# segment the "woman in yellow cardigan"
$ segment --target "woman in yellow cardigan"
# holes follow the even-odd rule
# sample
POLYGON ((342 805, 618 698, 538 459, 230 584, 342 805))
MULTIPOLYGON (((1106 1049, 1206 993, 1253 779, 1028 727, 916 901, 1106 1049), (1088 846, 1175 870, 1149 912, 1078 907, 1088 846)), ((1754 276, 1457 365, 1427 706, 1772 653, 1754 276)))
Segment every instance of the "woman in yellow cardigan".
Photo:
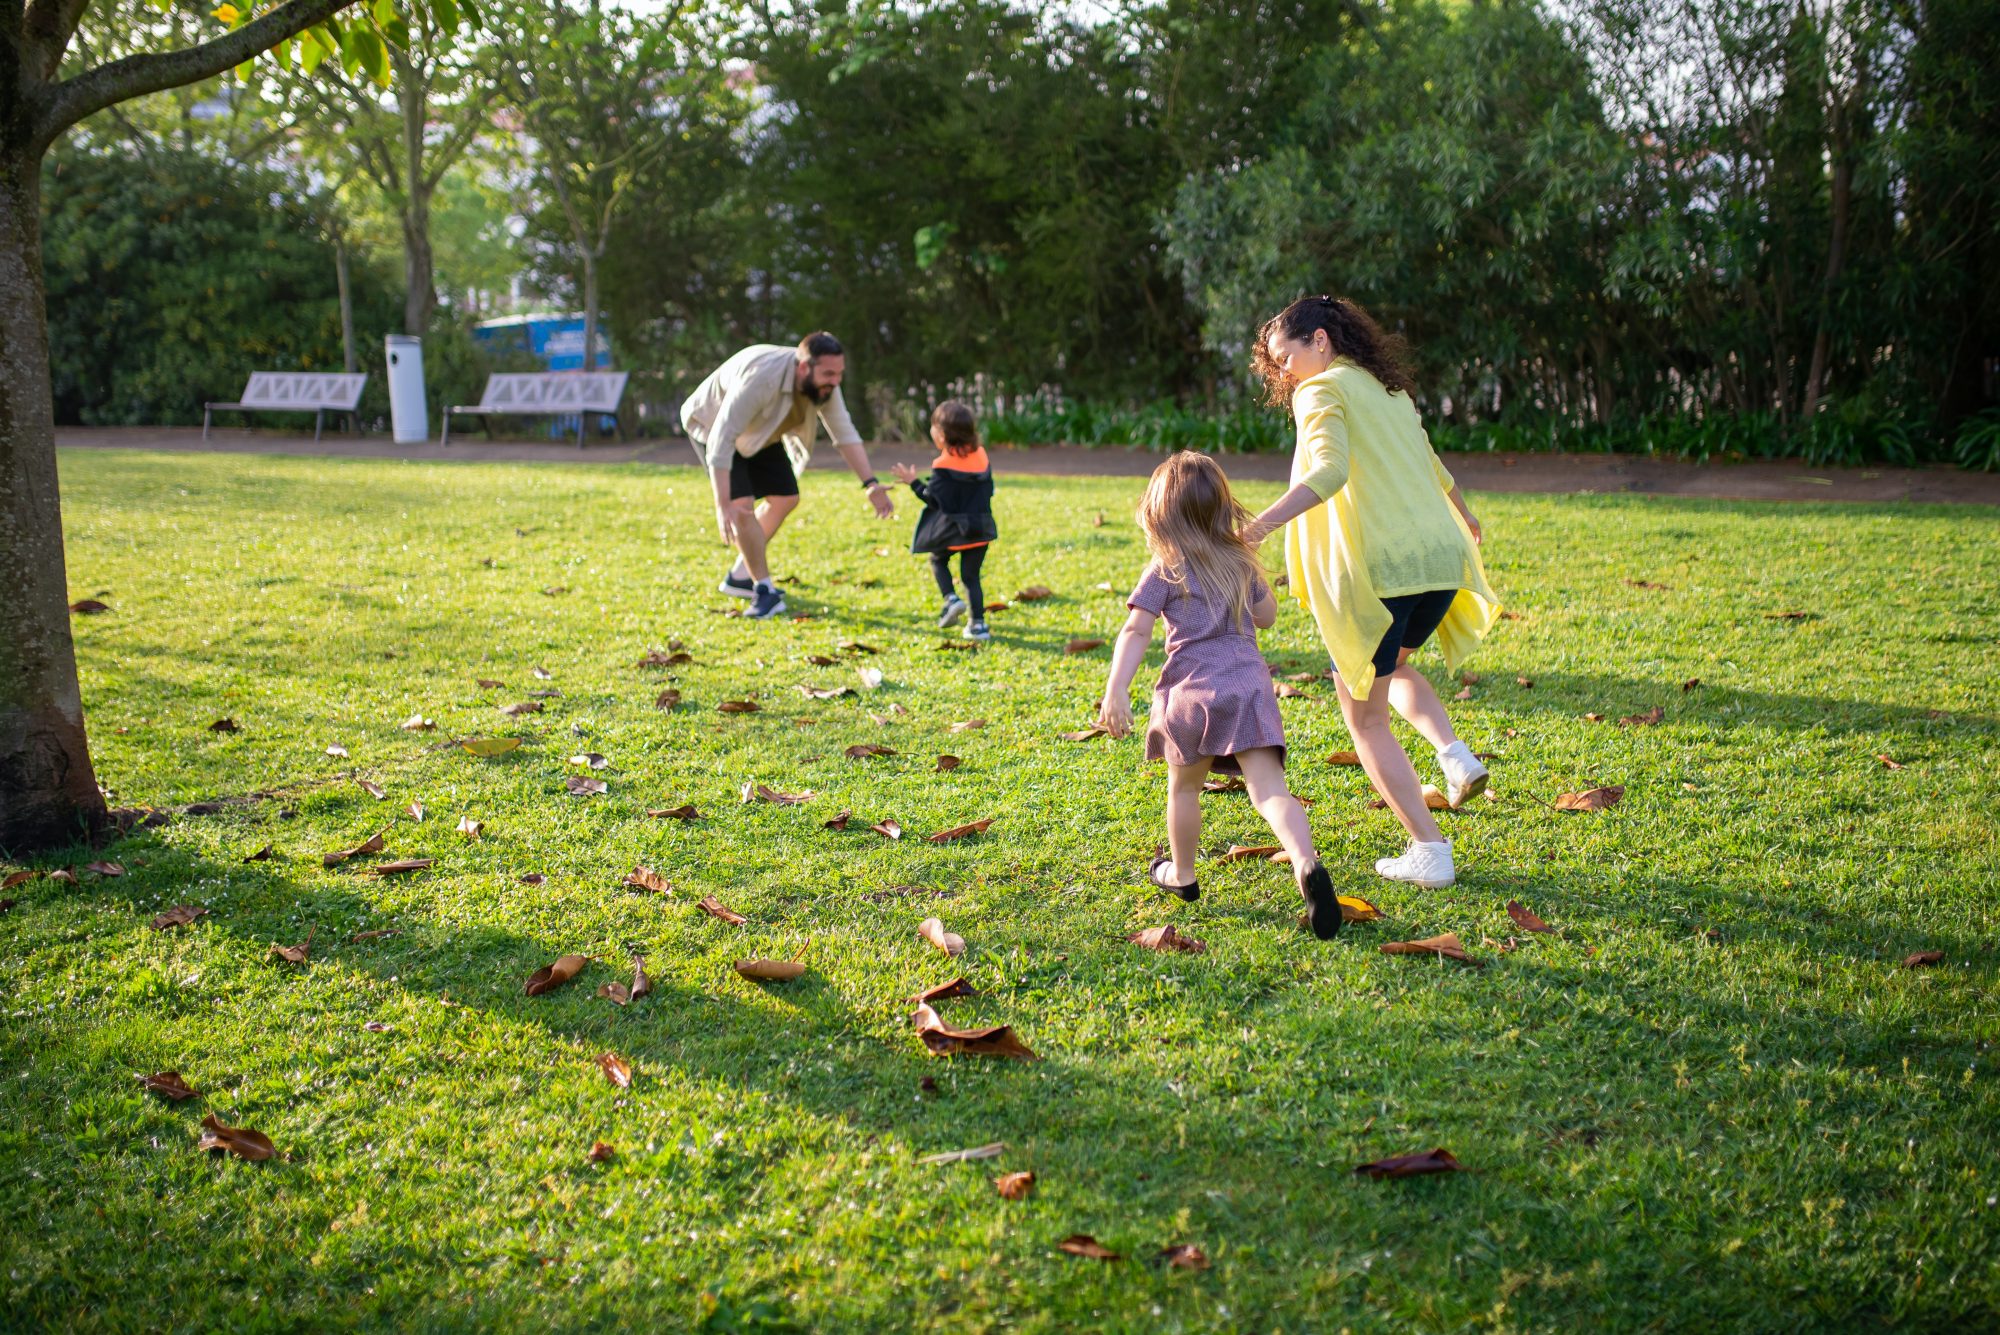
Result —
POLYGON ((1426 806, 1416 771, 1389 726, 1392 705, 1435 748, 1453 807, 1484 790, 1489 773, 1460 740, 1428 679, 1407 664, 1411 654, 1435 633, 1450 671, 1456 669, 1499 616, 1479 555, 1480 528, 1420 424, 1400 346, 1350 300, 1311 296, 1294 303, 1263 327, 1252 359, 1276 404, 1290 404, 1298 434, 1289 492, 1255 519, 1244 534, 1254 545, 1283 526, 1289 593, 1313 615, 1337 673, 1340 704, 1363 767, 1412 840, 1403 856, 1377 860, 1383 877, 1438 889, 1455 880, 1452 850, 1426 806))

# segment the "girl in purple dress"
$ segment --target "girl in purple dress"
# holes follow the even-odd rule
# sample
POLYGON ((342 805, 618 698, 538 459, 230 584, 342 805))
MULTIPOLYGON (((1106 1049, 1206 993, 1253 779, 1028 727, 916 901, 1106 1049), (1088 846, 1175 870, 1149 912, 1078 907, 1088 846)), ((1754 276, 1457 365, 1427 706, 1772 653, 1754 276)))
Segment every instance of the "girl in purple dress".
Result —
POLYGON ((1328 940, 1338 933, 1342 917, 1330 877, 1316 856, 1303 807, 1287 788, 1284 769, 1285 741, 1270 671, 1257 646, 1255 630, 1273 625, 1277 605, 1252 550, 1239 535, 1248 518, 1213 459, 1182 451, 1169 457, 1153 474, 1137 517, 1153 558, 1128 600, 1129 615, 1116 642, 1098 722, 1115 738, 1132 730, 1130 686, 1148 646, 1156 618, 1167 621, 1166 661, 1156 685, 1146 737, 1147 760, 1165 759, 1169 767, 1167 818, 1171 856, 1155 858, 1147 874, 1154 885, 1192 903, 1200 894, 1195 868, 1201 824, 1200 797, 1210 771, 1241 774, 1253 802, 1289 855, 1315 937, 1328 940))

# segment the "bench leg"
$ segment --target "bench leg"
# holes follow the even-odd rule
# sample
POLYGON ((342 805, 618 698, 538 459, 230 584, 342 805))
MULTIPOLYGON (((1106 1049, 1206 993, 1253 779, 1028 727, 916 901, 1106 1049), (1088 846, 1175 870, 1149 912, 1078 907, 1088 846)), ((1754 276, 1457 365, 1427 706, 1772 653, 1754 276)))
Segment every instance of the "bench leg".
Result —
POLYGON ((324 408, 315 409, 315 444, 321 441, 323 425, 324 408))
POLYGON ((448 447, 451 414, 448 409, 441 415, 441 448, 448 447))
POLYGON ((211 407, 205 403, 204 408, 203 434, 202 439, 204 443, 208 442, 210 435, 210 426, 212 411, 211 407))

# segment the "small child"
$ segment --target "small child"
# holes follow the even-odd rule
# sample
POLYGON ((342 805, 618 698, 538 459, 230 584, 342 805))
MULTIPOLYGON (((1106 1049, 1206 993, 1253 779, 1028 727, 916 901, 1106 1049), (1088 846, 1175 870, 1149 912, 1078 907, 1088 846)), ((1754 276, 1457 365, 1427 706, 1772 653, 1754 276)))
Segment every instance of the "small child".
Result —
POLYGON ((1146 740, 1147 760, 1164 758, 1169 766, 1167 817, 1171 857, 1155 857, 1147 872, 1151 883, 1192 903, 1199 895, 1196 871, 1203 785, 1211 770, 1242 775, 1253 802, 1289 855, 1315 937, 1331 939, 1343 921, 1330 877, 1316 856, 1303 807, 1286 787, 1284 731, 1268 666, 1257 646, 1254 629, 1272 626, 1278 608, 1252 548, 1239 535, 1248 513, 1233 497, 1221 468, 1208 456, 1180 451, 1153 472, 1137 517, 1153 558, 1127 602, 1130 613, 1116 642, 1098 722, 1115 738, 1131 731, 1130 685, 1148 646, 1156 617, 1167 620, 1167 658, 1155 688, 1146 740))
POLYGON ((971 617, 962 636, 974 641, 990 641, 981 584, 981 572, 987 547, 998 538, 992 507, 994 487, 988 457, 979 440, 975 417, 970 407, 959 400, 945 400, 932 413, 930 435, 939 452, 930 477, 920 481, 916 469, 900 463, 891 468, 898 481, 908 484, 925 507, 918 520, 911 551, 929 555, 933 574, 944 600, 936 622, 942 630, 971 617), (953 581, 949 558, 956 552, 968 598, 960 599, 953 581))

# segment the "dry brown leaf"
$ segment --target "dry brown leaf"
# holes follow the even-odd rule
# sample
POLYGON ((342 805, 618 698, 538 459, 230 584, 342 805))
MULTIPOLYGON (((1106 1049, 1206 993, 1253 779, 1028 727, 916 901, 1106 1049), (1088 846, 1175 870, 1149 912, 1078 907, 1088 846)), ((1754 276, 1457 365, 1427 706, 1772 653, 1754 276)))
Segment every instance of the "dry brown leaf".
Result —
POLYGON ((538 665, 531 669, 531 675, 539 680, 552 680, 554 674, 544 667, 538 665))
POLYGON ((323 855, 323 865, 327 868, 332 868, 351 858, 381 852, 386 848, 383 833, 377 833, 353 848, 337 852, 331 852, 323 855))
POLYGON ((805 661, 814 666, 823 667, 837 666, 839 660, 829 656, 816 654, 806 656, 805 661))
POLYGON ((1517 676, 1517 685, 1524 689, 1533 689, 1535 683, 1530 679, 1524 676, 1517 676))
POLYGON ((824 700, 852 697, 856 694, 854 688, 849 686, 831 687, 818 687, 801 684, 795 688, 808 698, 824 700))
POLYGON ((743 977, 758 981, 788 981, 800 977, 806 970, 806 965, 798 960, 786 961, 756 958, 734 960, 733 967, 743 977))
POLYGON ((975 651, 980 647, 978 641, 961 640, 942 640, 935 647, 937 651, 975 651))
POLYGON ((1601 723, 1606 719, 1604 714, 1596 712, 1591 712, 1581 715, 1584 721, 1596 723, 1601 723))
POLYGON ((1302 698, 1306 696, 1306 692, 1296 686, 1284 681, 1273 681, 1274 694, 1279 698, 1302 698))
POLYGON ((367 873, 378 877, 402 874, 423 870, 433 866, 435 860, 430 858, 419 858, 394 861, 383 863, 367 869, 367 873))
POLYGON ((97 599, 91 598, 85 598, 69 604, 69 610, 73 613, 83 615, 96 614, 110 611, 109 605, 97 599))
POLYGON ((177 1102, 196 1097, 200 1092, 188 1085, 177 1071, 170 1070, 137 1077, 143 1088, 177 1102))
POLYGON ((940 1165, 987 1160, 998 1157, 1006 1148, 1004 1142, 995 1142, 980 1146, 943 1152, 920 1157, 915 1161, 920 1165, 940 1165))
POLYGON ((540 873, 528 873, 517 878, 519 883, 527 886, 538 887, 545 885, 547 880, 546 876, 540 873))
POLYGON ((198 1151, 224 1150, 248 1161, 261 1161, 271 1159, 275 1154, 275 1148, 267 1136, 253 1129, 227 1126, 210 1113, 202 1119, 203 1132, 197 1144, 198 1151))
POLYGON ((913 1000, 921 1005, 941 1000, 965 997, 976 995, 975 990, 966 978, 960 976, 942 984, 936 985, 919 993, 913 1000))
POLYGON ((1362 763, 1357 753, 1352 751, 1338 751, 1329 755, 1326 759, 1327 765, 1357 767, 1362 763))
POLYGON ((328 757, 339 758, 350 758, 350 753, 346 747, 338 743, 327 745, 324 752, 328 757))
POLYGON ((645 960, 643 956, 633 955, 634 977, 629 989, 629 997, 635 1001, 651 993, 652 985, 649 975, 645 972, 645 960))
POLYGON ((482 758, 491 758, 517 750, 522 744, 521 739, 517 737, 468 738, 458 745, 469 754, 482 758))
POLYGON ((1247 784, 1240 775, 1227 775, 1229 776, 1211 777, 1203 781, 1203 788, 1205 792, 1217 794, 1236 793, 1248 793, 1247 784))
POLYGON ((1379 909, 1364 898, 1358 896, 1336 895, 1344 922, 1367 922, 1380 920, 1383 916, 1379 909))
POLYGON ((953 1029, 944 1024, 929 1004, 920 1004, 912 1016, 920 1038, 933 1055, 983 1055, 1037 1061, 1035 1054, 1013 1034, 1011 1027, 1006 1025, 970 1030, 953 1029))
POLYGON ((652 818, 673 819, 688 821, 702 819, 694 804, 686 804, 675 808, 648 810, 647 815, 652 818))
POLYGON ((401 929, 379 929, 356 932, 349 937, 350 943, 357 943, 365 941, 381 939, 401 934, 401 929))
POLYGON ((1453 809, 1446 795, 1433 785, 1424 784, 1420 790, 1426 806, 1429 810, 1440 811, 1453 809))
POLYGON ((1699 688, 1702 684, 1702 679, 1698 677, 1688 679, 1682 683, 1681 688, 1682 692, 1687 693, 1699 688))
POLYGON ((1038 585, 1033 585, 1018 591, 1013 597, 1013 601, 1022 602, 1037 602, 1053 597, 1053 590, 1046 586, 1038 585))
POLYGON ((1413 941, 1385 943, 1378 948, 1382 953, 1394 955, 1434 955, 1480 966, 1484 963, 1466 953, 1455 933, 1446 933, 1434 937, 1413 941))
POLYGON ((1093 725, 1085 729, 1060 734, 1061 739, 1067 741, 1085 741, 1109 735, 1108 730, 1100 725, 1093 725))
POLYGON ((1225 853, 1219 856, 1218 861, 1226 863, 1258 858, 1263 859, 1283 851, 1281 846, 1252 846, 1232 845, 1225 853))
POLYGON ((593 770, 601 770, 608 767, 608 759, 600 753, 590 752, 569 756, 569 764, 584 766, 593 770))
POLYGON ((589 1161, 595 1163, 605 1163, 610 1161, 615 1157, 616 1151, 610 1144, 598 1140, 593 1145, 587 1156, 589 1161))
POLYGON ((425 811, 420 802, 413 800, 406 808, 406 814, 415 822, 421 823, 425 817, 425 811))
POLYGON ((430 731, 435 730, 436 725, 434 721, 419 714, 414 714, 400 725, 402 730, 411 731, 430 731))
POLYGON ((1456 1158, 1447 1150, 1440 1148, 1425 1153, 1391 1157, 1358 1166, 1352 1171, 1358 1174, 1379 1180, 1449 1172, 1466 1171, 1456 1158))
POLYGON ((662 895, 672 895, 673 886, 664 878, 650 868, 642 865, 635 865, 621 881, 621 885, 627 887, 662 895))
POLYGON ((363 779, 354 780, 368 795, 377 800, 384 800, 388 796, 385 788, 371 781, 363 779))
POLYGON ((1195 1270, 1206 1270, 1210 1268, 1211 1262, 1201 1247, 1193 1244, 1180 1244, 1163 1248, 1157 1255, 1158 1262, 1172 1268, 1195 1270))
MULTIPOLYGON (((4 879, 0 879, 0 891, 8 890, 32 880, 38 876, 39 872, 31 870, 21 870, 9 874, 4 879)), ((257 860, 260 855, 252 855, 244 861, 257 860)), ((267 856, 271 846, 267 845, 263 855, 267 856)))
POLYGON ((525 985, 525 994, 532 997, 541 995, 569 982, 582 970, 592 957, 574 954, 566 954, 553 963, 538 970, 530 976, 525 985))
POLYGON ((190 905, 177 905, 163 912, 152 919, 149 925, 154 931, 164 931, 190 925, 198 918, 208 914, 210 910, 190 905))
POLYGON ((993 823, 993 818, 988 818, 929 835, 926 840, 933 843, 944 843, 982 833, 993 823))
POLYGON ((599 1055, 596 1060, 609 1083, 618 1089, 629 1089, 632 1081, 632 1072, 630 1066, 616 1055, 608 1052, 599 1055))
POLYGON ((1593 788, 1582 792, 1560 794, 1554 804, 1555 809, 1561 811, 1581 811, 1592 812, 1604 810, 1620 801, 1625 791, 1624 784, 1593 788))
POLYGON ((843 652, 875 655, 881 652, 876 647, 857 641, 847 641, 837 645, 838 649, 843 652))
POLYGON ((947 931, 939 918, 931 917, 920 923, 918 930, 919 936, 947 955, 955 957, 963 954, 966 948, 965 940, 958 935, 947 931))
POLYGON ((1628 586, 1644 590, 1651 590, 1662 591, 1669 590, 1671 586, 1647 580, 1627 578, 1623 582, 1628 586))
POLYGON ((895 750, 878 744, 863 744, 850 745, 844 750, 847 758, 857 760, 881 757, 892 757, 898 754, 895 750))
POLYGON ((1937 950, 1913 952, 1902 961, 1904 968, 1915 968, 1928 966, 1942 962, 1945 957, 1945 952, 1937 950))
POLYGON ((711 916, 723 921, 736 925, 747 924, 748 918, 724 906, 714 896, 706 896, 698 901, 697 907, 711 916))
POLYGON ((726 714, 744 714, 758 712, 759 708, 757 703, 750 701, 733 700, 723 702, 717 706, 718 712, 726 714))
POLYGON ((671 711, 677 708, 682 700, 682 693, 677 689, 669 688, 661 691, 657 696, 654 703, 656 708, 663 711, 671 711))
POLYGON ((565 787, 570 794, 579 796, 602 795, 608 793, 608 784, 603 780, 580 776, 569 776, 565 781, 565 787))
POLYGON ((307 962, 312 941, 317 928, 309 928, 308 937, 302 942, 293 946, 282 946, 272 943, 269 953, 288 963, 295 964, 303 964, 307 962))
POLYGON ((1469 701, 1475 698, 1471 686, 1467 686, 1454 693, 1453 699, 1460 701, 1469 701))
POLYGON ((1876 757, 1885 769, 1892 770, 1899 770, 1905 767, 1902 763, 1895 760, 1888 754, 1882 753, 1876 757))
POLYGON ((878 689, 882 684, 884 679, 882 670, 871 667, 860 667, 856 669, 857 677, 863 689, 871 691, 878 689))
POLYGON ((948 732, 957 733, 984 728, 987 724, 987 720, 980 718, 952 723, 948 728, 948 732))
POLYGON ((508 716, 517 717, 533 714, 538 714, 544 712, 544 705, 538 701, 525 701, 509 705, 501 708, 500 712, 508 716))
POLYGON ((208 725, 208 730, 215 732, 231 733, 240 732, 241 728, 232 717, 223 717, 208 725))
POLYGON ((1815 615, 1811 612, 1794 610, 1776 613, 1770 613, 1764 614, 1765 619, 1782 620, 1801 620, 1810 619, 1815 615))
POLYGON ((900 840, 904 831, 899 823, 892 819, 886 819, 869 827, 872 832, 892 841, 900 840))
POLYGON ((106 877, 118 877, 125 874, 125 868, 120 864, 113 861, 94 861, 84 865, 84 870, 106 877))
POLYGON ((1621 717, 1618 722, 1620 726, 1628 727, 1651 726, 1661 723, 1664 717, 1664 709, 1659 706, 1655 706, 1645 712, 1621 717))
POLYGON ((1171 923, 1161 926, 1144 930, 1125 938, 1130 942, 1151 950, 1197 954, 1205 952, 1206 944, 1199 939, 1181 934, 1171 923))
POLYGON ((1106 641, 1096 638, 1072 638, 1065 644, 1063 652, 1067 655, 1075 655, 1087 653, 1103 647, 1106 641))
POLYGON ((942 754, 937 757, 934 772, 942 773, 953 771, 961 766, 962 762, 960 757, 948 754, 942 754))
POLYGON ((741 791, 741 801, 746 802, 756 800, 779 805, 798 805, 809 801, 814 795, 811 790, 793 794, 780 792, 765 785, 747 781, 741 791))
POLYGON ((993 1180, 996 1191, 1004 1200, 1017 1201, 1026 1199, 1034 1187, 1036 1177, 1032 1171, 1020 1171, 1003 1175, 993 1180))
POLYGON ((506 683, 495 679, 475 678, 476 685, 482 689, 491 690, 503 688, 506 683))
POLYGON ((691 655, 685 652, 666 653, 654 648, 634 664, 636 667, 649 669, 662 668, 689 664, 693 661, 691 655))
POLYGON ((1010 604, 1003 600, 988 601, 985 605, 985 610, 990 613, 1008 610, 1010 604))
POLYGON ((1123 1256, 1106 1248, 1093 1237, 1087 1234, 1073 1234, 1057 1244, 1060 1251, 1080 1257, 1108 1262, 1123 1261, 1123 1256))
POLYGON ((835 831, 846 831, 852 818, 851 810, 844 810, 833 818, 823 822, 823 829, 835 831))
POLYGON ((1514 922, 1524 931, 1548 933, 1554 930, 1544 921, 1517 900, 1509 900, 1505 907, 1507 912, 1514 922))
POLYGON ((480 839, 483 831, 483 822, 475 820, 467 816, 462 816, 456 827, 456 831, 470 839, 475 841, 480 839))

